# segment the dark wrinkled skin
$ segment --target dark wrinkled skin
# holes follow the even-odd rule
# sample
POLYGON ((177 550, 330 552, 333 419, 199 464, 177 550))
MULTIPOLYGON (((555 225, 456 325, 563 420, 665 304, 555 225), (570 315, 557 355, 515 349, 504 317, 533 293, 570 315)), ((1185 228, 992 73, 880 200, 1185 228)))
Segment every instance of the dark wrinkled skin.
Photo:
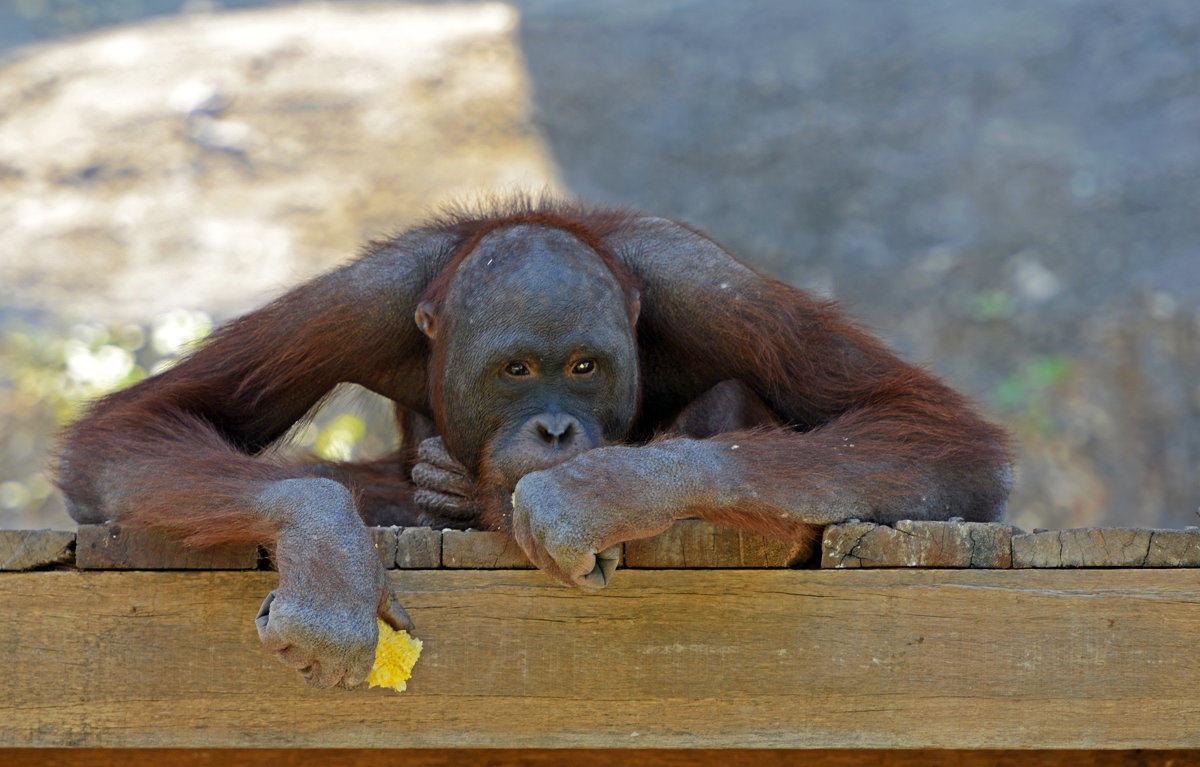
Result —
POLYGON ((553 465, 601 444, 624 439, 636 411, 639 377, 633 325, 638 307, 628 305, 612 275, 582 243, 563 232, 518 226, 485 236, 459 270, 443 307, 418 309, 418 322, 432 329, 435 343, 445 344, 445 370, 453 372, 443 382, 441 434, 449 453, 470 472, 478 473, 482 456, 489 456, 489 467, 513 484, 532 468, 553 465), (591 361, 595 368, 587 375, 573 374, 573 365, 591 361), (515 363, 526 366, 526 375, 507 375, 505 366, 515 363), (560 439, 547 432, 569 426, 560 439))
MULTIPOLYGON (((695 498, 684 490, 677 493, 673 504, 662 491, 667 474, 651 449, 600 448, 523 476, 516 484, 511 498, 512 534, 536 565, 563 583, 587 589, 604 588, 612 577, 619 559, 619 543, 664 532, 695 498), (623 481, 609 486, 611 493, 595 498, 575 492, 572 484, 588 474, 593 460, 610 470, 615 465, 623 481)), ((735 380, 720 383, 687 406, 666 433, 701 438, 778 423, 767 407, 747 386, 735 380)), ((459 498, 474 497, 478 487, 465 468, 447 455, 438 437, 421 443, 422 460, 436 461, 446 470, 421 469, 423 493, 437 507, 459 503, 459 498)), ((684 474, 691 477, 700 464, 684 460, 684 474)), ((593 489, 605 489, 592 483, 593 489)))
POLYGON ((295 479, 272 484, 259 500, 271 513, 286 517, 275 546, 274 557, 280 573, 279 586, 266 597, 255 621, 261 643, 285 665, 300 672, 312 687, 353 687, 363 681, 372 667, 378 638, 377 615, 397 629, 412 629, 412 622, 391 591, 390 584, 371 539, 358 521, 353 499, 342 485, 326 480, 295 479), (318 571, 298 564, 316 557, 329 569, 318 571))
POLYGON ((432 516, 476 520, 479 514, 477 498, 478 488, 476 480, 466 468, 449 454, 441 437, 429 437, 420 442, 417 455, 419 460, 413 467, 411 476, 414 485, 419 488, 413 499, 432 516))

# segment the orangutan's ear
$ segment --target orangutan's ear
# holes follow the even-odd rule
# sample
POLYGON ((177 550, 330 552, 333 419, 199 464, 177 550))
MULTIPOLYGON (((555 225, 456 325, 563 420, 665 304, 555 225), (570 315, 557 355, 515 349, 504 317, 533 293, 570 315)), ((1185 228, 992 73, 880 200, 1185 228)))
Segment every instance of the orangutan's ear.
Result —
POLYGON ((437 329, 435 311, 433 306, 430 302, 421 301, 416 309, 414 318, 417 325, 428 338, 433 339, 436 337, 437 329))

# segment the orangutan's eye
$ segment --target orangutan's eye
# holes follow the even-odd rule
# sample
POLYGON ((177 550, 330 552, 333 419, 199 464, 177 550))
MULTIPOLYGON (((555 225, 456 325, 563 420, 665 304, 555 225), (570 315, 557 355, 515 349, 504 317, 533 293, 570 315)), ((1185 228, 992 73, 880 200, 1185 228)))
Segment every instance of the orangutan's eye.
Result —
POLYGON ((590 359, 586 359, 575 362, 571 369, 571 374, 577 377, 586 377, 591 375, 596 369, 596 364, 594 360, 590 359))
POLYGON ((505 374, 513 378, 532 376, 532 371, 526 363, 519 361, 513 361, 506 364, 504 368, 505 374))

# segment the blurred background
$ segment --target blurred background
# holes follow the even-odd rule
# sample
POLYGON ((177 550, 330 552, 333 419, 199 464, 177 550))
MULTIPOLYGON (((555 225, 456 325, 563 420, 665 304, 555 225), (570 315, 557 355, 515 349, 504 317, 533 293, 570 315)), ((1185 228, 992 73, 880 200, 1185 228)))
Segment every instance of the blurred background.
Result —
MULTIPOLYGON (((1181 527, 1195 523, 1200 496, 1200 4, 1192 0, 867 1, 535 0, 472 4, 181 2, 177 0, 2 0, 0 4, 0 527, 68 527, 46 457, 55 431, 93 397, 167 366, 211 327, 352 256, 364 241, 398 231, 447 201, 487 191, 546 188, 689 221, 767 272, 843 303, 903 354, 942 375, 1015 433, 1021 463, 1008 519, 1023 528, 1110 525, 1181 527)), ((364 457, 387 449, 387 409, 363 392, 346 391, 291 439, 330 458, 364 457)))

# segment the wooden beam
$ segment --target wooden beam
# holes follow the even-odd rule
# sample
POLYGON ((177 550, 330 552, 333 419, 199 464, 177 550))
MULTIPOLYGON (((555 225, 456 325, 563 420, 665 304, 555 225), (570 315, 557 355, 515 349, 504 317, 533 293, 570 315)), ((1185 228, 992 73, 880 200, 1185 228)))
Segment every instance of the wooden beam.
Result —
POLYGON ((882 751, 875 749, 822 750, 756 749, 254 749, 0 749, 0 764, 10 767, 243 767, 454 767, 458 765, 483 765, 487 767, 612 767, 796 767, 1010 767, 1183 767, 1200 763, 1200 752, 1193 750, 953 750, 911 749, 882 751))
POLYGON ((38 530, 0 530, 0 571, 19 571, 70 563, 74 563, 75 533, 70 531, 38 530))
POLYGON ((253 544, 225 545, 201 549, 185 547, 177 537, 158 530, 127 529, 117 524, 81 525, 77 533, 75 559, 76 566, 82 569, 117 570, 128 569, 237 570, 256 569, 259 557, 258 545, 253 544))
POLYGON ((698 520, 679 520, 662 533, 653 537, 633 540, 625 543, 623 565, 632 568, 778 568, 787 566, 797 545, 791 542, 770 539, 751 533, 714 525, 698 520))
POLYGON ((1200 567, 1200 530, 1189 528, 1185 530, 1161 530, 1130 528, 1085 528, 1014 535, 1012 539, 1012 565, 1019 568, 1116 567, 1200 567))
POLYGON ((1200 748, 1200 570, 1079 570, 623 571, 606 591, 590 594, 558 587, 537 571, 395 571, 391 575, 426 645, 406 694, 378 689, 313 691, 259 648, 252 620, 260 601, 277 579, 267 572, 66 572, 0 573, 0 665, 6 677, 0 703, 0 746, 141 747, 553 748, 557 747, 862 748, 1200 748))
POLYGON ((1012 539, 1019 529, 1007 525, 991 523, 914 521, 901 520, 889 526, 867 523, 848 523, 826 527, 823 535, 821 568, 897 567, 1006 569, 1012 566, 1012 539))
POLYGON ((532 569, 534 566, 512 538, 500 532, 446 530, 441 533, 442 539, 442 566, 449 569, 474 569, 485 570, 508 569, 532 569))
MULTIPOLYGON (((621 567, 650 569, 679 568, 683 569, 804 567, 843 568, 947 568, 1200 567, 1200 529, 1158 530, 1132 528, 1094 528, 1026 533, 1008 525, 961 522, 899 521, 891 525, 855 522, 826 527, 820 550, 692 520, 681 520, 658 536, 625 543, 621 567)), ((117 524, 81 525, 77 534, 59 531, 0 531, 0 570, 24 570, 71 564, 84 569, 178 570, 262 569, 262 552, 254 545, 226 545, 197 550, 162 532, 126 529, 117 524)), ((369 527, 384 567, 403 569, 532 569, 532 564, 509 536, 496 532, 441 530, 426 528, 369 527)))

